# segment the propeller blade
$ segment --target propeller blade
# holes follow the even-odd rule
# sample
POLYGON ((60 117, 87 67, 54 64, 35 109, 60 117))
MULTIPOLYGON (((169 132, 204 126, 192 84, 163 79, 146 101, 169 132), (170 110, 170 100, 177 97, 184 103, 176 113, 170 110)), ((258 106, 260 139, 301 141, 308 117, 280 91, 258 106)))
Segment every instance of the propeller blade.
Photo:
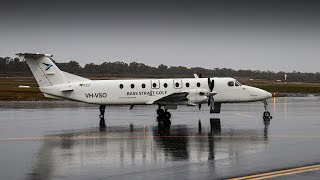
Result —
POLYGON ((210 105, 210 113, 213 113, 214 109, 214 106, 212 102, 210 105))
POLYGON ((208 85, 211 93, 212 89, 213 91, 214 85, 214 80, 211 81, 209 77, 208 80, 208 85))
POLYGON ((209 94, 208 105, 209 107, 210 105, 212 96, 210 95, 209 94))
POLYGON ((214 113, 214 106, 215 108, 214 102, 213 95, 210 95, 210 113, 214 113))
POLYGON ((214 80, 211 81, 210 91, 212 91, 214 88, 214 80))
POLYGON ((211 97, 210 106, 210 113, 214 113, 214 101, 213 97, 211 97))
POLYGON ((198 104, 199 108, 200 111, 201 109, 201 104, 198 104))

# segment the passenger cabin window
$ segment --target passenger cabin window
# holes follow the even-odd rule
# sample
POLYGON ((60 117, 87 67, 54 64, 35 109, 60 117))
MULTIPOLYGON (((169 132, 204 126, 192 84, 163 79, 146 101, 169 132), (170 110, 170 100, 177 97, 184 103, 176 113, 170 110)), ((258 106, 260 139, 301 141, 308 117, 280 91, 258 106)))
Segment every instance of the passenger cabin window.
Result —
POLYGON ((120 84, 119 88, 120 86, 120 89, 123 89, 124 85, 123 87, 123 84, 120 84))
POLYGON ((167 86, 167 83, 164 83, 164 87, 167 88, 168 84, 167 86))
POLYGON ((233 81, 229 81, 228 84, 228 86, 234 86, 234 82, 233 81))
POLYGON ((145 88, 147 86, 144 84, 142 84, 142 88, 145 88))
POLYGON ((178 87, 179 87, 179 83, 175 83, 175 86, 178 87))
POLYGON ((197 86, 197 87, 201 87, 199 86, 201 85, 198 81, 197 86))
POLYGON ((186 83, 186 87, 189 87, 191 85, 188 83, 186 83))
POLYGON ((134 88, 134 84, 131 84, 131 88, 133 89, 134 88))
POLYGON ((158 84, 154 83, 152 84, 153 88, 156 88, 158 86, 156 85, 158 84))

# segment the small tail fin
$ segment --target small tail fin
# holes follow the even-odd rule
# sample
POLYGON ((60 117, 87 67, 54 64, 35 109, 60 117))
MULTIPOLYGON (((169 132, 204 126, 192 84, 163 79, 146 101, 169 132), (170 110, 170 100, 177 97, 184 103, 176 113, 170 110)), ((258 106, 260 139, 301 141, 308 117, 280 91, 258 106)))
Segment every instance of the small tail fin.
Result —
POLYGON ((15 55, 17 55, 22 59, 26 60, 26 61, 30 68, 34 76, 40 87, 51 86, 59 84, 90 80, 85 78, 84 78, 71 74, 62 71, 53 63, 52 58, 53 56, 49 54, 45 54, 23 53, 19 53, 15 55))

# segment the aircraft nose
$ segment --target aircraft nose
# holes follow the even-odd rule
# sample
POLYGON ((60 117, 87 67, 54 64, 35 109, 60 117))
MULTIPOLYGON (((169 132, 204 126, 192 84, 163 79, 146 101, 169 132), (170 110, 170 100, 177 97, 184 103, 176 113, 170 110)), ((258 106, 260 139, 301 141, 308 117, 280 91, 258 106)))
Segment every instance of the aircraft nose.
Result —
POLYGON ((260 90, 262 91, 261 95, 262 94, 263 99, 268 99, 272 97, 272 94, 264 90, 260 90))
POLYGON ((262 99, 268 99, 272 97, 272 94, 267 91, 261 89, 257 89, 258 93, 258 97, 259 95, 260 99, 264 100, 262 99))
POLYGON ((272 97, 272 94, 266 91, 265 92, 266 96, 265 94, 266 98, 267 99, 268 99, 272 97))

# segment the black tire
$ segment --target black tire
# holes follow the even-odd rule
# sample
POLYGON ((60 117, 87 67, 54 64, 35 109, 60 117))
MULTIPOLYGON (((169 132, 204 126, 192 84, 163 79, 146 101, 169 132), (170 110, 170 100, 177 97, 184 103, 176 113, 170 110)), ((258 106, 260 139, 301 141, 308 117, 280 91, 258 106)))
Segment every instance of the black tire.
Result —
POLYGON ((160 108, 158 110, 157 108, 157 113, 160 117, 164 112, 164 110, 160 108))
POLYGON ((269 118, 271 114, 270 113, 269 111, 265 111, 263 114, 263 117, 269 118))
POLYGON ((165 113, 164 111, 164 117, 169 120, 171 117, 171 113, 166 111, 165 113))
POLYGON ((162 121, 165 120, 164 114, 160 114, 162 115, 158 115, 157 118, 158 121, 162 121))
POLYGON ((171 121, 169 120, 165 120, 164 119, 163 124, 165 127, 169 127, 171 125, 171 121))

